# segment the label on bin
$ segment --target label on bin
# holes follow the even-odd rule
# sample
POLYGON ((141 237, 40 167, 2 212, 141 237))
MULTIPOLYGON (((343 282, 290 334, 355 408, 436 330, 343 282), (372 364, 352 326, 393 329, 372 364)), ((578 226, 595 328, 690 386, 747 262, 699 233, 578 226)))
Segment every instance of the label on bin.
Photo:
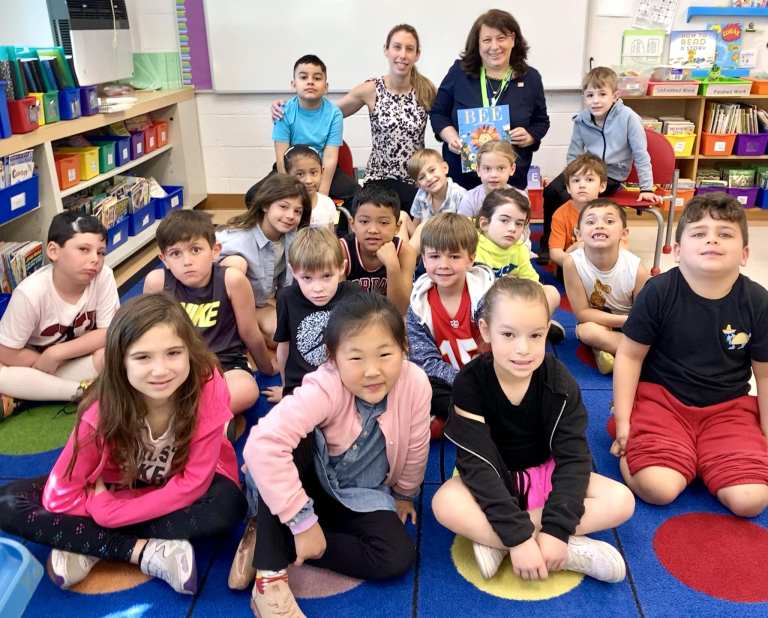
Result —
POLYGON ((143 152, 143 146, 141 143, 137 143, 136 148, 137 153, 140 154, 143 152))
POLYGON ((737 198, 738 202, 742 204, 742 205, 746 205, 747 203, 747 196, 745 195, 738 195, 737 198))
POLYGON ((11 211, 13 211, 23 207, 26 205, 26 193, 23 192, 10 198, 10 207, 11 211))
POLYGON ((120 242, 122 234, 122 232, 116 232, 113 238, 113 245, 115 245, 120 242))
POLYGON ((113 163, 113 155, 112 153, 108 153, 107 156, 107 163, 108 165, 112 165, 113 163))
POLYGON ((125 160, 129 158, 129 149, 130 148, 126 147, 122 149, 122 158, 125 160))
POLYGON ((149 143, 150 147, 154 147, 155 143, 155 139, 154 136, 150 136, 149 141, 149 143))
POLYGON ((682 141, 677 141, 679 142, 675 142, 674 147, 675 152, 683 152, 685 149, 686 144, 682 141))
POLYGON ((175 208, 179 206, 179 197, 177 196, 173 196, 171 199, 171 208, 175 208))
POLYGON ((142 220, 142 224, 141 222, 142 227, 148 225, 150 217, 149 214, 145 214, 145 215, 142 220))
POLYGON ((714 146, 714 151, 717 152, 724 152, 726 149, 726 142, 724 141, 715 141, 714 146))
POLYGON ((67 178, 68 182, 75 182, 77 173, 76 169, 72 168, 71 168, 67 170, 67 178))

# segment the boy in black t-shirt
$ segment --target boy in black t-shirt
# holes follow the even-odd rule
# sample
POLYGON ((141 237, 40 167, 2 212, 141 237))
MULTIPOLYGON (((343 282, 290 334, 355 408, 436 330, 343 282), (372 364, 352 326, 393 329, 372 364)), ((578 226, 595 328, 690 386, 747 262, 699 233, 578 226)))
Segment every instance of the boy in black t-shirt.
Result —
POLYGON ((768 352, 768 291, 738 272, 748 258, 748 230, 744 212, 736 199, 720 193, 696 197, 687 204, 676 230, 675 256, 680 266, 649 280, 639 295, 624 326, 614 368, 614 385, 616 436, 610 451, 621 458, 620 469, 629 487, 644 501, 658 505, 671 503, 698 474, 712 494, 737 516, 754 517, 768 506, 768 443, 764 434, 768 431, 768 352), (751 371, 755 373, 759 396, 748 396, 751 371))
POLYGON ((288 253, 288 261, 295 280, 293 284, 279 290, 277 296, 277 326, 274 339, 277 343, 277 359, 283 380, 283 386, 269 387, 266 391, 268 401, 276 403, 300 385, 305 374, 312 372, 328 358, 324 338, 329 316, 334 306, 352 294, 362 293, 356 282, 343 281, 346 263, 336 235, 326 228, 304 228, 297 233, 288 253))

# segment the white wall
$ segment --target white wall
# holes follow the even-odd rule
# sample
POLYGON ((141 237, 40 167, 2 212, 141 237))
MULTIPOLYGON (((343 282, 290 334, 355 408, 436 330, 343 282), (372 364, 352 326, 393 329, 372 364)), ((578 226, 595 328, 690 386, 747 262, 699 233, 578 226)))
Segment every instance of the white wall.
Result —
POLYGON ((0 45, 9 45, 29 47, 49 47, 53 45, 53 37, 49 21, 46 0, 2 0, 2 16, 0 20, 0 45))

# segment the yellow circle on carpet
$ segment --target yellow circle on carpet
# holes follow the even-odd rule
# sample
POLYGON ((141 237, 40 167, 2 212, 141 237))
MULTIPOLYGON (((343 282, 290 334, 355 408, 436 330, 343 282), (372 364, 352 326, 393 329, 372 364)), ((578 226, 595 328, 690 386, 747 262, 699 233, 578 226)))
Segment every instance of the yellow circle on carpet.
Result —
POLYGON ((69 589, 80 594, 92 595, 119 592, 133 588, 147 581, 151 578, 139 570, 138 566, 128 563, 119 562, 99 561, 85 579, 69 589))
POLYGON ((451 556, 459 574, 483 592, 498 597, 510 600, 528 601, 545 600, 563 595, 578 586, 584 578, 583 574, 576 573, 569 571, 559 571, 552 574, 544 581, 526 581, 521 579, 513 573, 511 563, 508 558, 503 561, 496 575, 490 581, 483 578, 476 563, 471 541, 461 536, 456 536, 451 548, 451 556))

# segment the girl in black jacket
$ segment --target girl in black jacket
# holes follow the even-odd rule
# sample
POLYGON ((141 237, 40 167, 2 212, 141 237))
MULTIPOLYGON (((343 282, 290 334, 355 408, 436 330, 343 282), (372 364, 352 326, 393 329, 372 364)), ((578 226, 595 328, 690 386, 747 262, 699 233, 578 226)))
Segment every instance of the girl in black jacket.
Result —
POLYGON ((453 390, 454 410, 445 429, 445 436, 457 445, 457 466, 460 476, 447 481, 435 495, 431 505, 438 521, 452 531, 471 539, 481 575, 491 578, 508 552, 515 574, 526 580, 545 579, 552 570, 579 571, 602 581, 619 582, 625 578, 625 561, 613 546, 581 535, 621 525, 634 511, 634 497, 625 485, 592 472, 591 456, 585 436, 587 418, 577 383, 559 360, 544 354, 549 321, 548 305, 541 284, 526 279, 504 278, 498 279, 486 295, 479 327, 483 338, 490 343, 491 352, 472 359, 455 378, 453 390))

